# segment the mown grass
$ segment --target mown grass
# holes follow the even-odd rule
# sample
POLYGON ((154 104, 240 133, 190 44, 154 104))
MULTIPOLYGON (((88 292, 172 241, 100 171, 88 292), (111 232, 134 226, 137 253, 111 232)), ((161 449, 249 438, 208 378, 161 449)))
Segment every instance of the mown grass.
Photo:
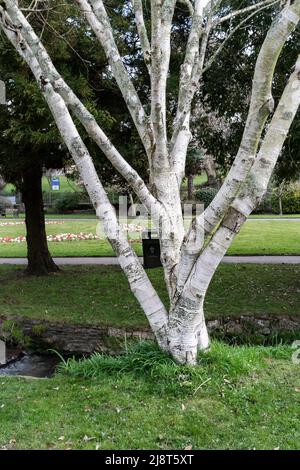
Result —
MULTIPOLYGON (((198 368, 179 367, 150 345, 123 358, 109 359, 111 365, 107 368, 107 358, 97 357, 97 374, 85 373, 81 365, 76 373, 76 364, 50 380, 34 380, 2 377, 0 383, 0 447, 18 449, 183 449, 300 449, 299 408, 300 404, 299 381, 299 366, 291 362, 291 350, 285 347, 270 348, 254 347, 232 347, 215 341, 209 354, 200 357, 198 368), (144 366, 149 354, 152 359, 144 366), (128 367, 123 367, 127 361, 128 367)), ((85 370, 90 369, 90 364, 86 363, 85 370)))
MULTIPOLYGON (((207 177, 206 173, 202 173, 202 174, 194 176, 193 181, 194 189, 197 189, 197 187, 207 182, 207 177)), ((183 179, 182 188, 187 188, 187 178, 183 179)))
POLYGON ((288 255, 286 254, 296 255, 300 255, 300 221, 291 219, 291 220, 262 220, 250 220, 245 224, 233 243, 228 252, 228 254, 237 255, 288 255))
MULTIPOLYGON (((300 255, 300 221, 292 220, 249 220, 243 227, 228 252, 229 255, 300 255)), ((49 247, 53 256, 61 257, 66 256, 114 256, 114 252, 105 238, 100 240, 96 240, 65 242, 49 242, 49 247)), ((95 234, 101 232, 101 227, 96 220, 72 220, 64 219, 62 224, 54 225, 47 225, 47 234, 72 233, 77 234, 81 232, 95 234)), ((10 243, 8 244, 0 244, 0 257, 26 257, 26 243, 10 243)), ((0 226, 0 237, 16 237, 21 235, 25 235, 25 226, 21 225, 15 226, 0 226)), ((134 248, 139 255, 143 254, 141 243, 134 243, 134 248)), ((146 222, 137 220, 138 223, 146 227, 146 222)), ((137 238, 138 234, 131 233, 131 237, 137 238)))
MULTIPOLYGON (((74 192, 80 190, 80 187, 74 181, 70 179, 65 176, 61 176, 59 177, 60 181, 60 192, 74 192)), ((47 177, 43 177, 42 180, 42 188, 43 192, 52 192, 52 189, 49 183, 49 181, 47 177)), ((11 184, 7 184, 2 192, 3 194, 8 195, 15 194, 16 188, 15 190, 15 186, 11 184)), ((53 191, 54 193, 58 193, 58 191, 53 191)))
POLYGON ((277 214, 256 214, 254 213, 249 216, 250 219, 276 219, 280 220, 300 218, 300 214, 283 214, 282 216, 277 214))
MULTIPOLYGON (((53 321, 107 325, 119 327, 147 327, 147 321, 129 288, 124 275, 118 266, 65 266, 60 273, 44 277, 27 277, 23 275, 23 268, 3 264, 0 268, 0 315, 12 316, 16 315, 53 321)), ((213 280, 208 292, 205 305, 205 311, 207 318, 226 315, 296 315, 300 315, 300 265, 224 265, 220 266, 213 280)), ((168 304, 168 296, 164 285, 162 272, 160 268, 147 271, 151 280, 166 305, 168 304)))
MULTIPOLYGON (((72 192, 77 191, 81 189, 74 181, 70 179, 65 176, 60 176, 60 192, 72 192)), ((207 181, 207 177, 205 173, 194 177, 194 186, 199 186, 207 181)), ((49 181, 47 177, 42 177, 42 190, 45 192, 51 192, 51 187, 49 181)), ((15 186, 11 184, 7 184, 2 193, 6 195, 10 195, 16 191, 15 186)), ((187 187, 187 182, 188 181, 184 180, 183 187, 187 187)), ((53 192, 58 193, 58 190, 53 192)))

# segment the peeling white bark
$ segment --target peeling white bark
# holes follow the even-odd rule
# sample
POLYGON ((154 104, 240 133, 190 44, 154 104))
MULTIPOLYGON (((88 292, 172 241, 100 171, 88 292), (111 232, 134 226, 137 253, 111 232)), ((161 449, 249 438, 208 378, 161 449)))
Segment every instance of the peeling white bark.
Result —
POLYGON ((278 3, 282 0, 264 0, 248 7, 242 8, 244 9, 237 10, 229 14, 216 19, 213 24, 216 25, 232 19, 243 14, 248 13, 254 10, 256 10, 264 6, 268 6, 269 4, 273 4, 278 3))
MULTIPOLYGON (((166 338, 167 320, 168 316, 165 308, 154 289, 139 261, 129 244, 126 236, 120 227, 114 210, 100 181, 88 151, 79 134, 63 99, 53 88, 50 82, 43 87, 43 94, 62 137, 78 169, 97 214, 103 225, 104 231, 118 257, 120 265, 126 275, 131 289, 140 303, 148 319, 152 329, 159 343, 163 349, 167 349, 166 338)), ((27 63, 38 82, 42 74, 42 70, 39 62, 26 42, 26 47, 21 49, 15 33, 3 27, 4 33, 27 63)), ((8 10, 10 17, 14 20, 15 5, 8 1, 8 10), (9 11, 9 2, 11 7, 9 11)))
MULTIPOLYGON (((8 39, 27 63, 38 83, 43 78, 42 92, 62 137, 76 164, 108 238, 115 251, 132 290, 144 311, 161 347, 170 352, 179 363, 196 364, 198 350, 210 348, 204 316, 203 305, 209 284, 221 260, 244 222, 264 193, 292 122, 300 104, 300 61, 299 59, 281 98, 258 151, 260 141, 267 119, 273 108, 271 89, 274 69, 283 46, 298 23, 300 16, 300 0, 289 1, 270 29, 260 51, 255 70, 249 113, 241 145, 233 166, 216 198, 206 211, 194 220, 185 239, 180 197, 180 188, 184 170, 187 149, 191 136, 189 126, 191 103, 205 66, 209 31, 219 21, 226 21, 232 17, 265 7, 274 2, 268 0, 221 18, 215 11, 220 2, 182 0, 187 6, 193 20, 180 80, 177 112, 172 139, 168 140, 166 128, 166 86, 169 68, 171 27, 176 0, 151 0, 151 46, 146 30, 141 0, 133 0, 137 29, 145 59, 151 78, 151 115, 147 116, 119 53, 103 0, 76 0, 81 10, 104 50, 117 83, 120 89, 147 153, 152 183, 151 191, 109 140, 94 118, 56 70, 46 50, 14 0, 3 0, 0 9, 0 26, 8 39), (69 112, 76 117, 116 169, 129 183, 138 198, 152 213, 160 231, 161 257, 170 300, 169 313, 159 298, 120 227, 116 216, 94 167, 92 160, 69 112)), ((206 62, 210 66, 214 56, 206 62)))
POLYGON ((155 185, 156 174, 162 169, 169 170, 169 158, 168 154, 166 122, 166 88, 170 57, 171 50, 170 45, 170 40, 172 20, 176 2, 176 0, 151 0, 151 119, 153 126, 154 140, 152 156, 153 177, 155 185))
POLYGON ((137 30, 139 35, 141 46, 144 56, 144 60, 148 70, 151 75, 151 48, 145 24, 143 11, 143 7, 142 0, 132 0, 135 15, 137 30))
POLYGON ((103 48, 108 60, 115 78, 126 103, 149 158, 150 158, 152 149, 152 131, 149 124, 149 120, 145 113, 142 105, 132 82, 123 62, 114 39, 112 28, 105 8, 102 0, 76 0, 83 14, 103 48))
POLYGON ((172 346, 176 352, 177 359, 181 362, 187 362, 187 357, 193 364, 198 348, 208 347, 205 330, 202 330, 201 340, 203 344, 199 345, 199 331, 197 324, 201 328, 205 323, 203 311, 203 302, 211 280, 219 264, 242 225, 264 195, 273 170, 281 151, 289 130, 300 104, 300 55, 297 63, 285 89, 269 126, 257 157, 247 177, 223 218, 218 228, 205 248, 197 259, 182 289, 182 293, 178 300, 174 311, 170 313, 170 320, 169 324, 172 331, 168 334, 172 339, 172 346), (185 332, 188 325, 190 343, 188 348, 185 332))
MULTIPOLYGON (((295 29, 300 17, 300 2, 295 1, 292 5, 287 5, 273 23, 262 46, 257 61, 253 81, 252 93, 248 116, 243 136, 239 150, 234 162, 221 188, 211 204, 198 218, 197 225, 202 228, 206 239, 219 224, 241 186, 244 181, 254 162, 260 140, 267 118, 273 110, 274 103, 271 91, 274 71, 280 53, 291 32, 295 29)), ((189 234, 182 250, 182 268, 179 274, 179 290, 184 283, 202 247, 202 239, 198 237, 199 244, 195 247, 195 227, 191 226, 189 234)))
POLYGON ((142 203, 146 206, 148 210, 153 212, 154 216, 158 217, 162 209, 160 205, 150 192, 143 180, 139 175, 122 156, 114 146, 100 127, 96 120, 67 84, 54 66, 50 57, 32 28, 24 16, 13 6, 11 12, 18 24, 22 26, 22 35, 27 42, 33 52, 39 59, 40 65, 44 79, 50 81, 55 89, 62 97, 69 108, 79 120, 85 128, 88 134, 99 147, 118 172, 123 176, 136 193, 142 203))

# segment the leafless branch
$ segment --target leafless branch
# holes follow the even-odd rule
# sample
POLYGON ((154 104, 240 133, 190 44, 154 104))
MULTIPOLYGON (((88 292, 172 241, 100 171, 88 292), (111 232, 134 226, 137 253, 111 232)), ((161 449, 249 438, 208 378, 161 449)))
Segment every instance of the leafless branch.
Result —
POLYGON ((267 7, 279 2, 282 0, 264 0, 254 5, 247 7, 246 8, 234 11, 229 14, 215 20, 213 26, 215 26, 224 22, 230 20, 235 17, 254 10, 260 9, 260 7, 267 7))

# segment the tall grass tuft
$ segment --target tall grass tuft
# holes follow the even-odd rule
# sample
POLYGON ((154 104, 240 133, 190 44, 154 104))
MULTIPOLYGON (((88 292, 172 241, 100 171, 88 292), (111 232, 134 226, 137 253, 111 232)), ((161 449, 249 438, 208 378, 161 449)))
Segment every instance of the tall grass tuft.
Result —
POLYGON ((71 358, 61 363, 58 369, 59 373, 67 374, 74 377, 97 378, 105 376, 128 374, 145 381, 153 388, 159 388, 160 391, 176 393, 183 391, 197 393, 200 389, 209 388, 218 391, 223 387, 224 383, 229 383, 233 386, 238 383, 241 377, 250 375, 265 367, 267 363, 266 358, 286 359, 292 350, 286 346, 273 347, 251 346, 233 346, 217 341, 213 341, 210 352, 199 354, 198 366, 179 365, 167 354, 161 351, 155 343, 148 341, 130 345, 124 354, 117 356, 111 356, 100 353, 94 353, 91 357, 78 360, 71 358))

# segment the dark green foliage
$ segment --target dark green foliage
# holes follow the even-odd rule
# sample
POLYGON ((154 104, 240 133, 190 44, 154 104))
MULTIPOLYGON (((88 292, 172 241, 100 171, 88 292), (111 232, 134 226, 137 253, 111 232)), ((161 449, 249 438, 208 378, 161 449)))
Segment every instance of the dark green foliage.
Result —
MULTIPOLYGON (((56 67, 66 81, 91 112, 113 142, 129 161, 140 170, 141 174, 147 179, 147 174, 143 150, 120 92, 109 70, 107 60, 101 47, 95 37, 88 32, 88 27, 74 2, 69 1, 62 3, 55 0, 50 11, 32 13, 30 20, 37 34, 42 34, 43 43, 49 52, 56 67), (43 24, 47 14, 47 25, 43 24)), ((0 169, 6 180, 20 186, 22 182, 22 172, 27 165, 38 164, 44 168, 61 168, 69 163, 70 159, 39 88, 27 66, 8 43, 6 38, 0 34, 0 59, 1 79, 6 82, 8 106, 1 106, 0 125, 0 169)), ((119 2, 112 2, 109 11, 121 55, 126 57, 127 66, 143 70, 143 59, 137 56, 136 34, 132 15, 124 15, 124 5, 120 6, 119 2)), ((95 162, 96 167, 104 184, 115 182, 124 186, 124 181, 116 172, 98 147, 90 141, 83 128, 79 125, 79 130, 95 162)), ((136 85, 140 94, 145 93, 142 72, 136 76, 136 85)))
MULTIPOLYGON (((283 214, 299 214, 300 212, 300 191, 298 190, 293 190, 291 189, 287 191, 282 195, 282 208, 283 214)), ((275 191, 272 196, 272 208, 275 213, 279 213, 279 204, 278 193, 277 195, 275 191)))
POLYGON ((201 173, 203 166, 203 160, 204 152, 200 149, 192 149, 188 150, 186 162, 185 173, 186 176, 193 175, 193 176, 201 173))
POLYGON ((208 207, 211 202, 212 202, 218 191, 218 189, 214 188, 202 188, 198 190, 197 190, 195 194, 195 199, 202 203, 203 203, 205 208, 208 207))
POLYGON ((278 213, 277 207, 278 205, 278 200, 274 199, 274 195, 273 190, 269 190, 266 194, 261 202, 257 207, 254 212, 256 214, 265 214, 278 213))
POLYGON ((83 197, 83 193, 77 192, 65 192, 60 195, 55 204, 55 209, 60 213, 62 213, 75 210, 80 208, 80 206, 79 205, 83 197))
MULTIPOLYGON (((257 57, 270 25, 282 6, 277 2, 274 6, 259 12, 238 29, 228 42, 210 69, 205 73, 201 90, 201 95, 204 100, 206 113, 199 113, 199 119, 195 119, 195 129, 201 140, 202 144, 214 157, 226 174, 239 148, 248 112, 254 70, 257 57), (216 118, 217 125, 212 124, 210 117, 211 110, 216 118)), ((299 111, 292 125, 282 153, 279 159, 275 172, 277 179, 295 180, 300 176, 299 127, 299 111)), ((284 47, 276 68, 273 83, 273 94, 276 106, 298 56, 299 42, 299 26, 286 43, 284 47)), ((220 25, 210 39, 207 57, 223 42, 229 31, 239 24, 242 19, 249 15, 245 14, 220 25)), ((221 2, 224 9, 223 14, 227 14, 230 10, 246 7, 255 2, 251 0, 230 0, 221 2)))

